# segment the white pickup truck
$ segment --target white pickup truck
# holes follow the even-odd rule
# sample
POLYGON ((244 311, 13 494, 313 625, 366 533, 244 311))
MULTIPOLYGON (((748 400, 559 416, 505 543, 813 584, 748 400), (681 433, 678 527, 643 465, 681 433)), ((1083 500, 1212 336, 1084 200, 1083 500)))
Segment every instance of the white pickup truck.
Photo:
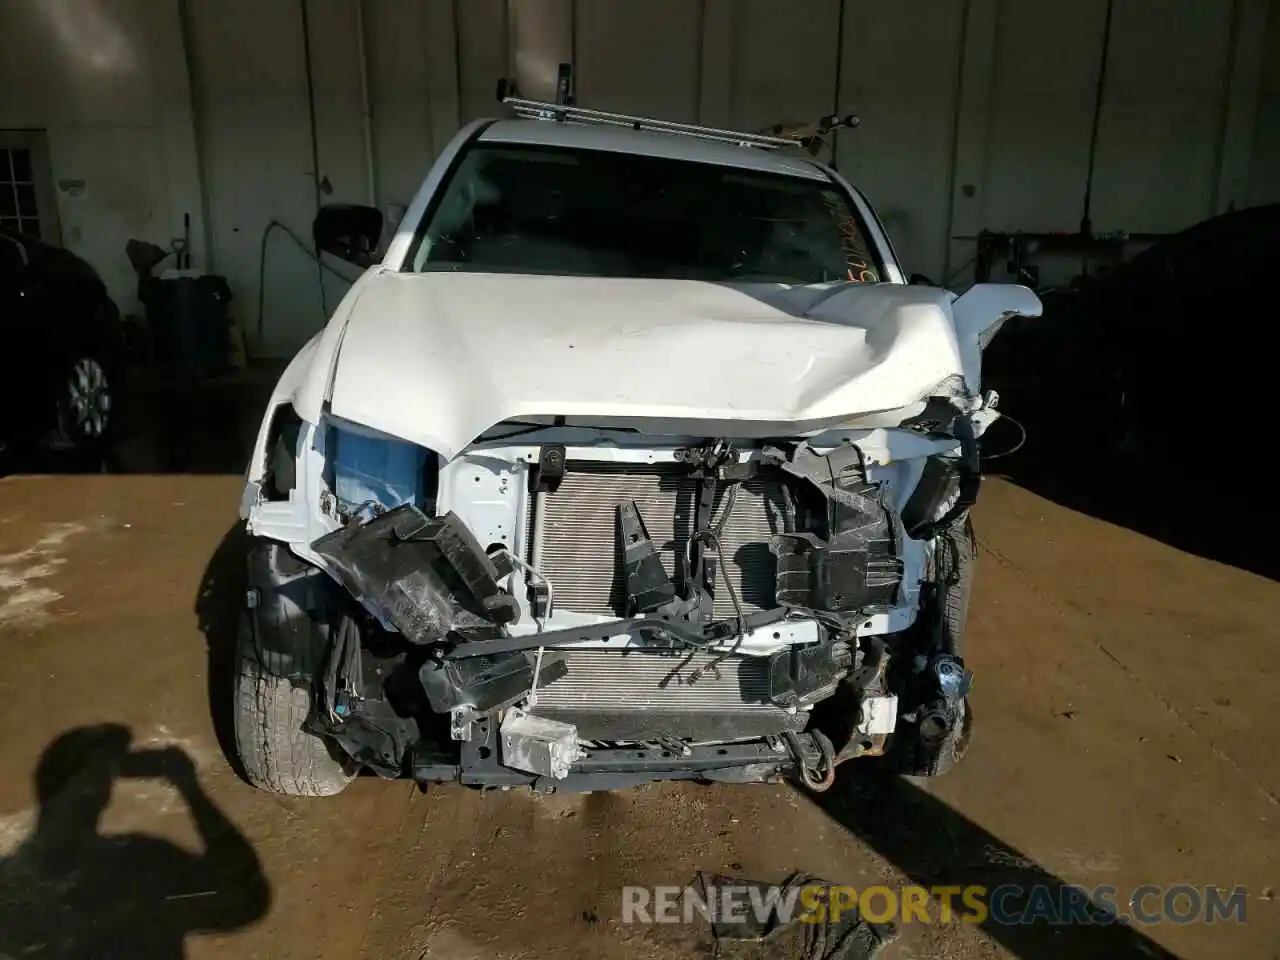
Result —
POLYGON ((980 486, 978 438, 999 415, 980 388, 981 349, 1004 318, 1039 315, 1039 300, 1022 286, 977 285, 963 295, 907 282, 883 228, 861 193, 788 140, 512 100, 518 118, 471 123, 440 155, 384 252, 376 253, 382 217, 367 207, 324 208, 314 227, 320 248, 368 268, 279 380, 263 418, 240 507, 253 541, 239 658, 236 725, 240 758, 253 783, 286 794, 331 795, 364 767, 382 776, 547 790, 601 790, 664 779, 767 782, 791 776, 816 791, 831 786, 838 763, 865 756, 912 774, 939 774, 960 756, 970 733, 963 638, 974 546, 968 512, 980 486))

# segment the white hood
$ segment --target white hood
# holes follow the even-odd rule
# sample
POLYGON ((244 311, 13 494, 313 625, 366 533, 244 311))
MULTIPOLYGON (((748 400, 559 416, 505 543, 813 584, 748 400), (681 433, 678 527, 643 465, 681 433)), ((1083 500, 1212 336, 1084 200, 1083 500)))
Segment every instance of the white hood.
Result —
POLYGON ((384 273, 365 277, 355 290, 331 382, 331 413, 422 445, 450 459, 486 429, 504 420, 548 415, 616 421, 658 419, 690 422, 737 421, 753 433, 812 430, 917 402, 954 374, 976 383, 977 335, 1009 313, 1039 314, 1039 301, 1024 288, 1002 287, 998 296, 968 294, 958 302, 947 290, 893 285, 784 288, 774 284, 737 287, 703 282, 446 273, 414 274, 384 273), (983 301, 978 320, 953 320, 953 309, 974 297, 983 301))

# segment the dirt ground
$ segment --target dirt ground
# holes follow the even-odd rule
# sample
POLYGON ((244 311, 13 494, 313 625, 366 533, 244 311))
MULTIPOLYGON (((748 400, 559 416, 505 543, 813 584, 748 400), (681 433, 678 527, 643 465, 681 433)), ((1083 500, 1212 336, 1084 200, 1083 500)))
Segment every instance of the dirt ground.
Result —
POLYGON ((446 959, 708 957, 708 935, 698 926, 639 926, 620 923, 622 885, 682 885, 702 869, 774 881, 801 870, 847 884, 1110 884, 1123 893, 1143 884, 1246 886, 1247 922, 1123 927, 907 925, 882 957, 915 957, 1280 957, 1280 757, 1269 718, 1276 702, 1280 583, 1196 556, 1052 503, 1010 483, 988 483, 977 518, 981 564, 969 643, 976 731, 969 757, 953 773, 926 786, 861 777, 852 765, 832 793, 816 798, 791 787, 663 785, 608 795, 551 797, 361 780, 334 801, 296 801, 256 792, 238 779, 220 752, 218 737, 227 649, 227 614, 210 600, 230 567, 224 539, 234 523, 238 476, 132 476, 9 477, 0 488, 0 956, 381 957, 446 959))

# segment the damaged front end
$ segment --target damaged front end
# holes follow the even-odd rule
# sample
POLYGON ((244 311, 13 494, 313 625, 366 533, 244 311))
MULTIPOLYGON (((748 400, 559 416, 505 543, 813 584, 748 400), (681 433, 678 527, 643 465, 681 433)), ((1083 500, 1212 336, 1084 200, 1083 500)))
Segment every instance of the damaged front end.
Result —
POLYGON ((300 471, 277 497, 263 496, 249 510, 251 530, 267 536, 307 529, 307 541, 293 549, 350 597, 306 614, 332 618, 322 669, 294 681, 310 685, 313 707, 307 727, 382 776, 545 789, 610 789, 657 779, 770 781, 794 774, 813 790, 830 786, 838 763, 864 756, 901 757, 908 772, 942 772, 964 747, 969 683, 954 616, 960 557, 973 553, 966 512, 978 493, 977 436, 992 407, 940 396, 894 427, 838 430, 795 440, 663 438, 615 428, 555 424, 525 431, 519 442, 483 437, 449 462, 378 446, 381 440, 341 422, 302 427, 292 439, 300 471), (303 519, 294 491, 310 489, 322 505, 321 518, 303 519))

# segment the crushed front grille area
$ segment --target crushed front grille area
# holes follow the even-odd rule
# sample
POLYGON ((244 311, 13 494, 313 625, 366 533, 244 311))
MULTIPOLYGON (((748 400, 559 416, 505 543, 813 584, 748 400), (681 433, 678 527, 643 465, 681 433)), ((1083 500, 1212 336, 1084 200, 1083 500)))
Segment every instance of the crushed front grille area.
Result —
MULTIPOLYGON (((544 498, 541 572, 554 584, 556 608, 606 616, 626 615, 626 590, 618 555, 618 506, 634 500, 670 579, 677 583, 695 516, 698 480, 680 464, 621 464, 571 461, 558 489, 544 498)), ((739 484, 734 508, 720 536, 726 568, 746 613, 774 607, 776 562, 769 545, 771 535, 784 531, 785 504, 782 480, 765 474, 739 484)), ((721 575, 717 577, 714 612, 717 619, 734 616, 734 609, 721 575)), ((713 516, 719 521, 727 489, 722 485, 717 494, 713 516)), ((526 542, 532 542, 532 520, 526 542)))

